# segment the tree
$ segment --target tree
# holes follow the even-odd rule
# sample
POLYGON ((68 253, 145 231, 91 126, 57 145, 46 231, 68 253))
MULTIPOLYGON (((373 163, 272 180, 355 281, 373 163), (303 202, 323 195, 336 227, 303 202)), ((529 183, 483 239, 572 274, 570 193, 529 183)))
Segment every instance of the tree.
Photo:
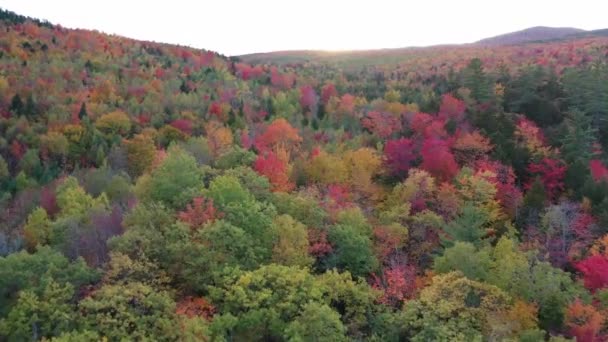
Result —
POLYGON ((298 147, 302 140, 298 133, 297 129, 293 128, 285 119, 280 118, 273 121, 262 134, 257 137, 255 141, 255 146, 258 151, 263 152, 272 151, 276 153, 280 150, 286 151, 289 155, 298 147))
POLYGON ((289 172, 289 167, 284 160, 281 160, 274 152, 270 151, 263 155, 259 155, 254 163, 254 168, 259 174, 267 177, 271 183, 273 191, 282 192, 287 192, 293 189, 295 185, 289 179, 288 170, 289 172))
POLYGON ((576 264, 576 268, 583 274, 585 286, 593 292, 608 286, 608 258, 602 255, 593 255, 576 264))
POLYGON ((539 175, 545 190, 550 200, 554 200, 560 192, 564 190, 564 184, 563 182, 567 168, 560 160, 545 158, 537 163, 531 163, 528 168, 529 172, 534 175, 539 175))
POLYGON ((167 292, 158 290, 140 283, 135 282, 122 285, 104 285, 90 296, 79 303, 79 311, 82 317, 83 324, 86 329, 97 331, 102 335, 112 340, 131 339, 155 339, 169 341, 177 338, 178 332, 175 328, 176 324, 175 303, 167 292))
POLYGON ((131 120, 125 112, 121 111, 115 111, 103 115, 97 119, 95 123, 95 127, 105 134, 110 135, 116 134, 119 135, 124 135, 130 131, 131 125, 131 120))
POLYGON ((165 160, 152 172, 149 180, 148 187, 145 191, 149 199, 161 202, 173 208, 183 208, 193 198, 195 193, 201 190, 203 186, 202 178, 204 173, 199 169, 195 159, 181 148, 176 147, 169 150, 168 154, 165 160))
POLYGON ((434 270, 440 273, 446 273, 455 270, 462 272, 468 278, 477 281, 487 281, 492 265, 492 261, 490 255, 490 251, 487 247, 479 250, 472 244, 468 242, 457 241, 453 246, 445 250, 442 255, 435 258, 434 263, 434 270))
POLYGON ((70 284, 60 285, 51 278, 41 281, 47 284, 40 295, 30 290, 25 290, 19 293, 19 298, 16 303, 12 308, 5 319, 0 320, 0 335, 14 341, 21 340, 37 340, 57 336, 60 332, 72 330, 76 325, 77 315, 72 303, 72 299, 74 295, 74 289, 70 284))
POLYGON ((422 290, 419 299, 407 303, 405 307, 403 331, 409 339, 415 341, 438 340, 480 340, 496 334, 502 325, 506 323, 506 317, 501 317, 502 313, 510 309, 510 297, 495 286, 473 281, 463 277, 461 273, 454 272, 443 275, 435 276, 431 285, 422 290))
POLYGON ((333 252, 329 257, 327 262, 329 268, 336 267, 340 270, 345 270, 350 272, 355 276, 364 277, 378 268, 378 261, 373 253, 372 241, 369 236, 359 231, 354 226, 338 224, 330 229, 328 235, 329 240, 334 248, 333 252))
POLYGON ((471 91, 471 96, 479 102, 484 102, 490 99, 491 95, 490 81, 486 75, 483 69, 483 65, 482 61, 478 58, 473 58, 469 63, 465 69, 463 69, 463 85, 471 91))
POLYGON ((20 291, 28 290, 39 296, 43 294, 49 280, 52 279, 61 286, 69 284, 76 290, 85 285, 91 284, 98 280, 98 273, 93 269, 87 267, 83 259, 69 260, 59 252, 53 250, 49 247, 44 246, 37 249, 35 253, 30 254, 25 251, 11 254, 5 257, 0 257, 0 315, 6 314, 15 302, 16 297, 20 291))
POLYGON ((312 158, 306 167, 306 173, 311 181, 326 184, 341 183, 346 181, 348 176, 348 170, 343 160, 333 154, 329 154, 321 150, 317 155, 313 155, 312 158))
POLYGON ((273 255, 272 259, 274 263, 290 266, 298 266, 303 267, 310 266, 313 260, 308 254, 308 241, 306 227, 301 223, 294 220, 290 215, 281 215, 276 217, 273 221, 274 228, 277 232, 277 240, 273 248, 273 255))
POLYGON ((137 178, 145 172, 150 170, 156 155, 156 149, 153 140, 148 135, 138 134, 130 140, 125 140, 123 143, 126 148, 129 174, 134 178, 137 178))
POLYGON ((433 175, 433 176, 442 181, 449 181, 455 176, 458 170, 458 165, 457 165, 453 155, 449 150, 447 145, 444 140, 429 138, 424 141, 421 151, 422 161, 421 167, 433 175))
POLYGON ((335 342, 347 341, 346 333, 346 329, 340 320, 340 315, 325 304, 311 302, 303 307, 302 311, 298 318, 291 322, 285 330, 285 338, 289 341, 302 341, 335 342))
POLYGON ((195 197, 192 201, 192 203, 187 205, 186 210, 182 211, 178 213, 178 218, 189 225, 191 229, 195 230, 200 228, 209 222, 212 222, 223 217, 223 214, 216 209, 213 204, 213 200, 202 197, 195 197))
POLYGON ((596 309, 592 306, 583 304, 579 299, 567 307, 565 318, 565 324, 569 329, 569 333, 576 338, 576 341, 587 342, 587 341, 591 342, 596 341, 605 321, 605 317, 596 309))
POLYGON ((51 232, 51 223, 44 208, 37 207, 29 216, 26 224, 24 227, 24 238, 28 251, 34 251, 38 245, 46 245, 50 242, 51 232))
POLYGON ((390 173, 399 179, 405 178, 416 157, 412 140, 407 138, 401 138, 393 140, 388 140, 384 148, 384 162, 390 173))
POLYGON ((234 278, 226 281, 221 286, 211 288, 210 297, 222 310, 219 316, 214 319, 214 325, 218 325, 230 318, 230 325, 225 328, 225 335, 230 335, 235 338, 256 341, 272 339, 280 339, 285 333, 291 322, 295 321, 308 303, 322 303, 323 297, 323 291, 313 276, 305 269, 276 265, 267 265, 254 271, 242 273, 234 278))

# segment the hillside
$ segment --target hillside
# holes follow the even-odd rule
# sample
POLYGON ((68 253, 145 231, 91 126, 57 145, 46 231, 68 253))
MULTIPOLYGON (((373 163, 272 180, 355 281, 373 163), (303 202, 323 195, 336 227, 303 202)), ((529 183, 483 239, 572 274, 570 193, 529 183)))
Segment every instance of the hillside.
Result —
POLYGON ((449 46, 335 53, 303 51, 228 58, 210 51, 79 30, 3 12, 0 16, 0 323, 0 341, 96 341, 147 340, 170 341, 526 341, 605 341, 608 329, 608 153, 608 37, 597 35, 505 46, 449 46))
POLYGON ((488 46, 499 45, 509 45, 518 44, 535 41, 542 41, 559 39, 567 37, 572 35, 584 33, 585 30, 574 28, 562 28, 538 26, 529 28, 519 31, 513 32, 479 40, 475 44, 488 46))

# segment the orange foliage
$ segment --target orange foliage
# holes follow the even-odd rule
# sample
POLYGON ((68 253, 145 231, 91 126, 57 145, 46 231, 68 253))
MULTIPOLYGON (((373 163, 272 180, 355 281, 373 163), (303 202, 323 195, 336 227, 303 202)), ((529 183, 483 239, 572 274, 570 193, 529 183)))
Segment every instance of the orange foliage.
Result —
POLYGON ((181 315, 187 316, 189 318, 197 317, 201 317, 207 320, 210 320, 216 312, 216 308, 203 297, 195 297, 187 296, 178 302, 176 306, 176 314, 181 315))

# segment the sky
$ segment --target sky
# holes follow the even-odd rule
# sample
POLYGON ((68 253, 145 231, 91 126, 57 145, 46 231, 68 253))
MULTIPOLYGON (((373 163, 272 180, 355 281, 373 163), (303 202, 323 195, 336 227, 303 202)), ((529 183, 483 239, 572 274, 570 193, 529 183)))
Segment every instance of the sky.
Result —
POLYGON ((86 28, 137 39, 192 46, 231 55, 282 50, 301 50, 305 49, 334 50, 368 49, 467 43, 484 38, 533 26, 574 27, 585 29, 608 28, 608 3, 604 0, 579 0, 573 1, 551 0, 441 0, 373 0, 369 1, 353 0, 227 0, 173 1, 155 0, 150 1, 130 0, 0 0, 0 7, 28 16, 47 20, 68 28, 86 28))

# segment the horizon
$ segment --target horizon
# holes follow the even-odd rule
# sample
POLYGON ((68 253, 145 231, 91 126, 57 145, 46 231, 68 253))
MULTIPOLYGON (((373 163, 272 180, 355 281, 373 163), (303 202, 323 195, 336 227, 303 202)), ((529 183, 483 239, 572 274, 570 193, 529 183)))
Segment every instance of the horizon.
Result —
POLYGON ((71 2, 63 0, 50 3, 39 0, 24 2, 17 0, 0 0, 0 7, 18 14, 50 22, 67 28, 94 30, 140 40, 181 45, 213 51, 229 56, 275 52, 306 51, 342 52, 468 44, 486 38, 539 26, 576 28, 590 30, 606 28, 600 11, 589 11, 589 7, 600 7, 591 0, 580 0, 575 7, 563 1, 559 2, 542 0, 531 4, 520 0, 516 0, 500 11, 485 2, 469 0, 458 4, 439 1, 413 4, 399 4, 389 0, 377 0, 372 7, 359 4, 323 3, 319 0, 313 0, 298 8, 297 19, 292 8, 277 0, 263 0, 257 5, 250 2, 238 1, 230 3, 193 4, 188 1, 172 2, 173 6, 163 7, 158 3, 148 4, 142 11, 141 4, 129 2, 123 3, 114 0, 92 3, 71 2), (542 20, 538 22, 539 12, 545 13, 542 20), (206 10, 213 15, 201 16, 206 10))

